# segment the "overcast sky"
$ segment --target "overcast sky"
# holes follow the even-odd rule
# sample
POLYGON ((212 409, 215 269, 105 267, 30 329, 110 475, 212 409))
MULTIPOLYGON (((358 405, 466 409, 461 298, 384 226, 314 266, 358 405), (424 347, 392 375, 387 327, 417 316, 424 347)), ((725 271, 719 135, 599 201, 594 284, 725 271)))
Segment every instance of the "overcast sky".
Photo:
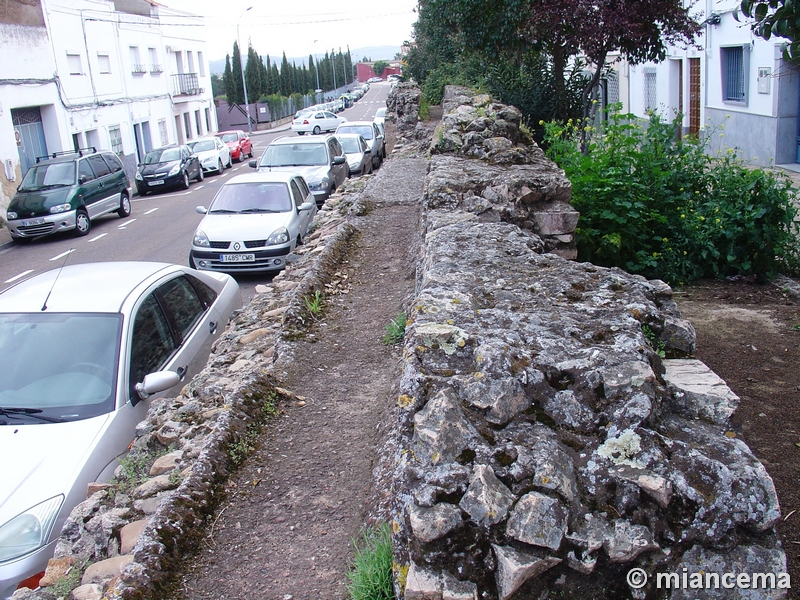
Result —
POLYGON ((298 1, 254 0, 160 0, 166 6, 206 17, 207 46, 206 55, 209 60, 224 58, 230 52, 237 34, 237 23, 242 47, 246 47, 249 39, 259 55, 280 56, 285 50, 287 57, 299 57, 314 54, 324 55, 326 51, 369 46, 401 45, 403 41, 410 39, 416 15, 413 11, 418 0, 394 0, 391 4, 372 0, 302 0, 298 1))

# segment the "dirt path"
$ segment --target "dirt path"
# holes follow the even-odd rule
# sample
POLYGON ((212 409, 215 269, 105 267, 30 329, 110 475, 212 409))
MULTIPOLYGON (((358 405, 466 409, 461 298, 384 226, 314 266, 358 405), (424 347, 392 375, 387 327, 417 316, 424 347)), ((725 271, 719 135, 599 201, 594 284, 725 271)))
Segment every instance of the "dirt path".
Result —
POLYGON ((206 536, 204 546, 181 583, 183 600, 260 598, 266 600, 337 599, 346 597, 345 577, 352 554, 351 540, 357 536, 366 519, 381 418, 395 399, 393 389, 400 377, 400 349, 381 344, 386 325, 404 309, 404 301, 413 293, 422 189, 427 163, 424 159, 388 160, 365 188, 372 210, 355 223, 360 232, 348 261, 342 269, 344 293, 329 297, 323 318, 303 340, 296 342, 293 359, 279 383, 304 399, 284 407, 284 414, 267 427, 260 448, 251 456, 228 487, 228 496, 206 536))

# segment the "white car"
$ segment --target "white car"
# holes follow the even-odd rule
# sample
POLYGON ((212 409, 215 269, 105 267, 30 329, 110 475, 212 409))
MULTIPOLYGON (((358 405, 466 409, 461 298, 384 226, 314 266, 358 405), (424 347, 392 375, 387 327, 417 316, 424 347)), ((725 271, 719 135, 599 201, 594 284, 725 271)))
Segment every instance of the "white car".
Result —
POLYGON ((302 114, 297 118, 293 120, 291 129, 301 135, 307 133, 311 133, 317 135, 324 132, 330 132, 335 131, 338 126, 348 120, 337 116, 333 113, 326 110, 318 110, 302 114))
POLYGON ((174 395, 204 367, 212 345, 226 325, 233 311, 241 305, 239 286, 230 276, 219 273, 202 273, 182 266, 148 262, 104 262, 73 265, 40 274, 0 291, 0 447, 3 465, 0 489, 0 598, 8 599, 23 581, 25 587, 36 588, 53 553, 65 521, 75 506, 85 499, 88 483, 109 480, 134 438, 136 425, 146 417, 151 397, 174 395))
POLYGON ((295 173, 279 172, 256 172, 237 176, 227 182, 220 188, 208 209, 198 205, 197 212, 206 215, 199 225, 194 236, 189 258, 190 266, 202 270, 237 272, 277 272, 286 266, 286 257, 308 234, 312 221, 317 212, 317 205, 303 177, 295 173))
POLYGON ((377 123, 382 130, 385 126, 386 107, 381 108, 377 109, 373 122, 377 123))
POLYGON ((233 165, 230 150, 227 145, 218 137, 214 136, 200 139, 187 144, 200 162, 204 172, 214 171, 221 174, 224 168, 229 168, 233 165))
POLYGON ((344 152, 349 168, 351 175, 361 175, 373 173, 372 155, 370 147, 360 134, 337 134, 336 137, 339 141, 344 152))

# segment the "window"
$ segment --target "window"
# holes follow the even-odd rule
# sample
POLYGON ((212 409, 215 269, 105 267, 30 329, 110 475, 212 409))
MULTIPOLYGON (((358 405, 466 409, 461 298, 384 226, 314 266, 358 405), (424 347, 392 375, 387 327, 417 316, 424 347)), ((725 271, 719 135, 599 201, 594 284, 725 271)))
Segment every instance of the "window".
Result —
POLYGON ((173 322, 176 332, 180 335, 181 341, 186 340, 192 330, 205 311, 203 304, 194 289, 186 278, 179 277, 166 283, 159 287, 159 292, 166 310, 173 322))
POLYGON ((161 141, 160 146, 167 146, 169 142, 167 128, 165 119, 159 119, 158 123, 158 127, 161 141))
POLYGON ((109 54, 105 53, 97 53, 99 73, 102 74, 111 74, 111 66, 109 54))
POLYGON ((188 71, 189 73, 193 73, 195 72, 194 67, 194 59, 193 52, 191 51, 187 51, 187 55, 188 71))
POLYGON ((209 108, 205 108, 204 110, 205 116, 206 130, 211 132, 212 128, 210 120, 210 113, 209 108))
POLYGON ((95 179, 95 175, 86 159, 84 159, 79 161, 78 173, 79 181, 90 181, 95 179))
POLYGON ((88 156, 88 160, 97 178, 101 178, 110 173, 110 170, 108 166, 100 155, 88 156))
POLYGON ((81 58, 80 54, 71 54, 67 53, 67 58, 69 73, 72 75, 79 75, 83 74, 81 58))
POLYGON ((123 166, 118 157, 114 154, 104 153, 103 157, 111 170, 111 171, 115 173, 123 170, 123 166))
POLYGON ((133 74, 142 74, 146 72, 145 64, 142 64, 141 60, 138 46, 129 46, 131 65, 131 70, 133 74))
POLYGON ((653 68, 646 68, 643 70, 644 80, 643 101, 644 111, 656 110, 657 106, 657 85, 656 70, 653 68))
POLYGON ((749 50, 749 46, 743 46, 725 47, 721 48, 722 98, 724 102, 733 102, 747 104, 749 56, 749 51, 745 51, 745 47, 749 50))
POLYGON ((168 360, 176 348, 168 323, 154 295, 150 294, 139 308, 134 319, 132 339, 131 356, 129 380, 129 391, 131 398, 138 398, 135 388, 137 383, 141 383, 146 375, 159 370, 168 360))
POLYGON ((199 51, 197 53, 198 61, 198 65, 199 75, 202 77, 206 76, 205 75, 205 68, 203 56, 203 52, 199 51))
POLYGON ((198 136, 202 135, 202 131, 201 112, 200 110, 196 110, 194 113, 195 117, 195 123, 198 136))
POLYGON ((108 132, 109 130, 109 135, 111 148, 114 153, 119 154, 123 153, 120 125, 115 126, 110 126, 108 132))
POLYGON ((150 63, 150 73, 153 74, 153 73, 157 74, 163 71, 162 67, 160 63, 158 53, 156 48, 148 48, 149 57, 150 63))
POLYGON ((296 207, 298 207, 303 203, 305 199, 302 194, 302 193, 297 184, 296 180, 292 180, 291 185, 292 192, 294 199, 296 207))

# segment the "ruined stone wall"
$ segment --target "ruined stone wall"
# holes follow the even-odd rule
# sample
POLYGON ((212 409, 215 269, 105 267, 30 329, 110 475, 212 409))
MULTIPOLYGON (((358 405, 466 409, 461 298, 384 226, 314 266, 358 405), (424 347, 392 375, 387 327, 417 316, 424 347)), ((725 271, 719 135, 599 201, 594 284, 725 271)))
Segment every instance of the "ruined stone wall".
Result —
MULTIPOLYGON (((398 441, 393 512, 396 589, 400 599, 539 598, 552 593, 571 598, 664 598, 653 582, 635 590, 625 579, 634 566, 654 577, 656 572, 786 572, 786 561, 773 527, 781 514, 772 479, 728 423, 739 399, 702 363, 691 358, 696 343, 692 326, 680 317, 669 286, 621 271, 568 260, 576 215, 569 207, 569 182, 520 129, 518 112, 465 90, 448 90, 443 121, 433 137, 425 200, 425 238, 404 352, 405 368, 398 400, 398 441)), ((781 598, 786 590, 758 590, 758 598, 781 598)), ((715 597, 693 589, 691 597, 715 597)))

